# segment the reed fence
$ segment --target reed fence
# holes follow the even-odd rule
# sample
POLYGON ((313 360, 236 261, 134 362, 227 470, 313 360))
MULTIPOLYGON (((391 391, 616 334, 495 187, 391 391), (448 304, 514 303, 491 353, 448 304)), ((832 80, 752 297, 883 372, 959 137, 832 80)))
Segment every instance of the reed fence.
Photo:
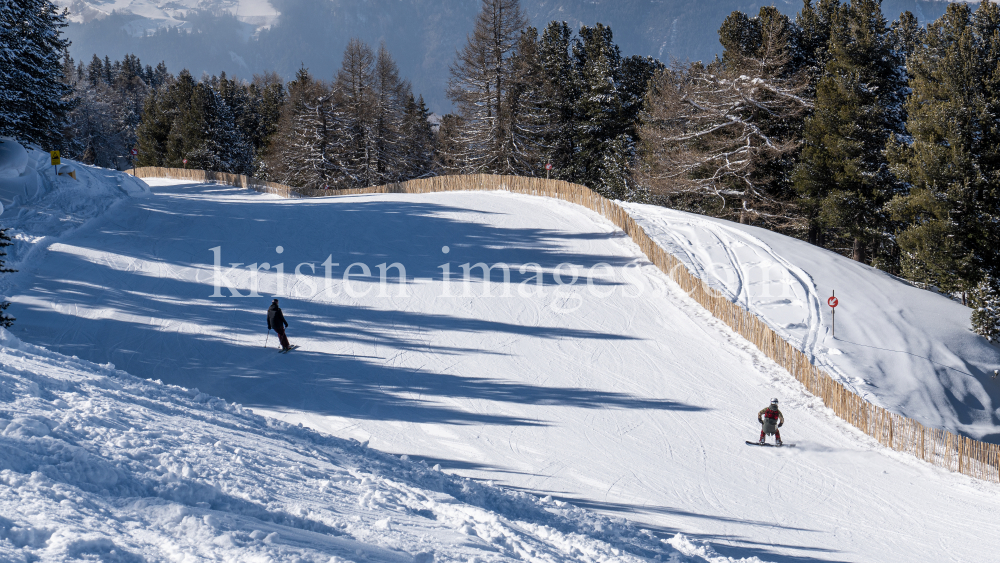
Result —
POLYGON ((390 193, 422 194, 455 191, 500 191, 555 198, 583 206, 604 216, 625 232, 642 250, 650 261, 714 316, 721 320, 791 374, 839 417, 888 448, 913 455, 930 464, 979 479, 1000 483, 1000 445, 987 443, 939 429, 925 427, 921 423, 866 401, 843 386, 823 370, 813 365, 805 354, 784 340, 756 315, 736 304, 692 274, 683 263, 660 247, 622 207, 585 187, 558 180, 514 176, 486 175, 441 176, 361 189, 335 190, 311 190, 297 189, 240 175, 192 170, 148 167, 135 170, 138 177, 162 177, 202 182, 212 181, 291 198, 390 193))

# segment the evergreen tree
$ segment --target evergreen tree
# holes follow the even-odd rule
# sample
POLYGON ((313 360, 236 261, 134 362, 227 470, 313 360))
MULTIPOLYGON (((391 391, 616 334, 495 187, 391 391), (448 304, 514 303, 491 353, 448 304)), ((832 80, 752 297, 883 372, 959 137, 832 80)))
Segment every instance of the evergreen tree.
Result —
POLYGON ((995 343, 1000 341, 1000 279, 987 274, 979 283, 971 293, 970 305, 973 309, 972 318, 972 326, 974 331, 995 343))
POLYGON ((901 185, 889 169, 884 150, 890 138, 903 132, 902 104, 906 86, 904 62, 880 9, 880 0, 856 0, 838 9, 833 17, 825 76, 818 82, 814 114, 806 120, 804 130, 805 145, 794 175, 794 184, 812 215, 814 228, 825 227, 852 242, 852 257, 859 261, 871 261, 883 267, 892 263, 894 248, 892 237, 894 226, 886 211, 886 204, 901 191, 901 185))
POLYGON ((254 166, 254 151, 252 146, 243 135, 233 111, 216 89, 207 83, 201 81, 196 90, 196 95, 192 103, 201 105, 204 117, 204 143, 188 154, 189 164, 197 168, 239 174, 252 174, 254 166))
POLYGON ((62 130, 66 114, 73 108, 72 87, 65 82, 61 57, 68 48, 70 42, 62 37, 62 29, 66 27, 65 12, 60 13, 50 0, 4 0, 0 5, 0 25, 3 29, 0 49, 0 96, 4 102, 0 111, 0 135, 6 135, 54 149, 61 145, 62 130))
POLYGON ((808 79, 808 88, 807 95, 814 98, 816 84, 822 76, 829 60, 829 47, 834 21, 843 8, 839 0, 819 0, 815 7, 812 0, 803 0, 803 9, 796 15, 794 30, 790 37, 789 52, 791 59, 790 72, 803 71, 808 79))
POLYGON ((539 174, 544 168, 544 138, 552 127, 551 113, 546 106, 548 102, 547 96, 551 89, 547 87, 548 78, 545 73, 537 30, 529 26, 521 33, 514 53, 511 58, 511 69, 510 86, 505 106, 510 131, 508 132, 510 171, 518 175, 531 176, 539 174))
MULTIPOLYGON (((890 141, 889 156, 895 172, 909 187, 909 193, 895 197, 890 206, 894 217, 904 225, 897 238, 902 251, 903 275, 910 279, 935 285, 946 291, 971 292, 988 275, 1000 280, 1000 159, 1000 75, 996 72, 1000 61, 1000 7, 984 1, 974 13, 967 4, 950 4, 945 15, 928 26, 923 44, 916 47, 908 62, 912 92, 906 102, 908 143, 890 141)), ((996 281, 979 288, 989 294, 996 281)))
POLYGON ((113 83, 106 82, 105 63, 95 55, 88 68, 82 65, 72 71, 73 79, 66 82, 74 86, 77 105, 67 116, 63 154, 67 157, 103 167, 116 167, 124 164, 131 148, 136 145, 136 131, 144 114, 144 102, 151 88, 147 81, 149 73, 145 72, 138 57, 128 53, 123 60, 111 64, 114 77, 113 83))
POLYGON ((430 175, 434 169, 435 141, 435 134, 430 121, 431 114, 426 105, 422 96, 416 100, 410 92, 406 105, 401 132, 405 149, 405 178, 418 178, 430 175))
POLYGON ((101 84, 105 83, 104 78, 103 62, 101 60, 95 53, 92 58, 91 62, 87 68, 87 75, 90 86, 95 87, 101 84))
POLYGON ((578 88, 572 115, 574 119, 573 159, 570 180, 588 186, 609 197, 625 199, 639 197, 631 179, 623 175, 622 170, 631 169, 634 163, 639 136, 638 123, 645 93, 653 76, 664 68, 660 62, 650 58, 636 57, 622 58, 618 46, 614 43, 612 29, 598 22, 594 27, 582 26, 577 38, 571 44, 571 58, 575 75, 573 87, 578 88))
POLYGON ((348 138, 343 133, 345 111, 338 106, 330 87, 312 77, 304 67, 297 72, 295 80, 288 84, 288 102, 283 106, 277 130, 265 153, 260 170, 265 179, 292 186, 314 189, 337 187, 346 177, 344 162, 339 158, 346 151, 348 138))
MULTIPOLYGON (((161 102, 162 114, 169 124, 165 147, 164 166, 178 168, 185 167, 184 160, 198 151, 199 160, 209 160, 199 152, 205 141, 205 126, 206 120, 202 96, 197 83, 188 70, 184 69, 179 73, 175 82, 169 86, 161 102)), ((199 168, 199 163, 189 162, 192 168, 199 168)))
POLYGON ((287 95, 283 82, 276 73, 271 72, 260 75, 255 75, 251 86, 255 90, 255 94, 259 99, 258 105, 259 127, 253 140, 256 152, 256 175, 262 175, 263 157, 277 132, 282 109, 285 103, 287 95))
POLYGON ((14 47, 17 40, 15 29, 17 14, 14 4, 15 0, 0 0, 0 135, 10 135, 14 134, 22 113, 17 109, 20 104, 23 93, 12 87, 16 80, 21 79, 20 72, 17 68, 17 52, 14 47))
POLYGON ((551 22, 544 31, 539 43, 539 56, 545 78, 542 107, 545 111, 550 126, 544 133, 542 144, 545 148, 545 160, 553 166, 552 177, 569 181, 577 181, 581 174, 577 167, 577 111, 582 93, 582 88, 579 75, 570 55, 573 33, 566 22, 551 22))
MULTIPOLYGON (((572 48, 573 58, 583 92, 577 104, 577 150, 575 157, 578 174, 576 181, 601 192, 609 191, 610 187, 604 184, 603 166, 605 154, 626 147, 619 143, 618 147, 611 146, 625 130, 622 118, 623 109, 615 74, 621 63, 620 51, 612 40, 612 32, 610 28, 599 23, 592 27, 582 26, 572 48)), ((623 155, 614 155, 613 160, 619 159, 623 155)))
POLYGON ((165 166, 166 161, 167 143, 172 121, 165 108, 169 105, 165 89, 152 89, 144 102, 144 106, 142 118, 136 132, 136 146, 138 153, 135 162, 137 166, 165 166))
POLYGON ((463 163, 461 159, 465 151, 462 136, 464 125, 459 115, 450 113, 443 116, 435 135, 435 170, 442 174, 462 174, 463 163))

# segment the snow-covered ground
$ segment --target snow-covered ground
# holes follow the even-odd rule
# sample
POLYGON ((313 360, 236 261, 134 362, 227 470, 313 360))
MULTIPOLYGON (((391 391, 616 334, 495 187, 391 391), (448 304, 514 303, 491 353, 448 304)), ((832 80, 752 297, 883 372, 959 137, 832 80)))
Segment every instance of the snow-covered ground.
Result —
POLYGON ((52 166, 50 154, 37 148, 23 146, 12 139, 0 137, 0 221, 3 227, 10 227, 14 245, 4 250, 6 266, 18 269, 37 249, 46 247, 55 239, 74 230, 106 212, 121 200, 147 197, 150 193, 149 188, 144 182, 129 175, 98 167, 83 165, 75 161, 63 160, 59 166, 52 166))
MULTIPOLYGON (((679 531, 693 542, 708 542, 721 557, 756 557, 768 561, 985 561, 1000 549, 1000 487, 946 472, 884 449, 842 423, 787 375, 685 296, 644 259, 636 246, 610 223, 585 209, 553 200, 499 193, 358 196, 323 200, 287 200, 223 186, 155 180, 151 197, 126 199, 99 218, 54 240, 15 275, 0 278, 19 318, 13 334, 48 349, 219 397, 281 420, 346 439, 370 442, 370 448, 440 466, 444 473, 471 477, 629 520, 665 541, 679 531), (773 395, 780 397, 787 421, 782 436, 795 447, 777 450, 744 446, 760 430, 754 417, 773 395), (264 311, 273 293, 280 293, 295 351, 280 356, 265 326, 264 311), (482 282, 461 283, 462 264, 511 264, 510 296, 496 282, 487 297, 482 282), (378 264, 403 264, 406 283, 396 283, 397 269, 388 269, 383 293, 378 264), (247 296, 255 278, 247 264, 270 268, 256 274, 260 297, 233 297, 231 288, 247 296), (444 282, 443 265, 448 263, 452 281, 444 282), (278 263, 286 274, 279 290, 278 263), (533 262, 545 271, 539 282, 533 262)), ((606 539, 596 531, 586 537, 600 545, 606 539)), ((502 282, 502 269, 493 269, 492 281, 502 282)), ((508 520, 515 515, 486 506, 508 520)))
MULTIPOLYGON (((137 378, 108 364, 99 365, 25 343, 0 327, 0 561, 159 561, 163 560, 306 561, 580 561, 729 561, 705 543, 680 535, 658 536, 616 517, 603 516, 549 497, 541 497, 447 474, 439 465, 378 452, 355 440, 341 439, 258 415, 241 406, 199 391, 137 378)), ((51 252, 88 228, 102 231, 120 219, 119 203, 146 206, 149 187, 131 177, 74 163, 65 164, 79 179, 45 176, 52 169, 36 164, 49 156, 6 140, 0 151, 0 195, 7 204, 2 220, 16 238, 7 263, 30 271, 51 252)), ((28 334, 23 317, 15 330, 28 334)))
POLYGON ((709 548, 677 535, 664 541, 619 519, 612 519, 554 500, 501 489, 444 473, 438 467, 370 450, 366 444, 340 439, 257 415, 238 405, 192 390, 136 378, 112 367, 66 357, 21 341, 0 328, 0 561, 303 561, 368 561, 429 563, 433 561, 646 561, 724 561, 709 548))
POLYGON ((658 243, 711 285, 756 314, 836 378, 868 400, 936 428, 941 428, 1000 444, 1000 381, 993 379, 994 370, 1000 369, 1000 348, 972 332, 969 309, 944 296, 911 286, 885 273, 804 242, 762 229, 650 205, 622 204, 658 243), (826 300, 836 292, 838 301, 835 337, 832 314, 826 300))

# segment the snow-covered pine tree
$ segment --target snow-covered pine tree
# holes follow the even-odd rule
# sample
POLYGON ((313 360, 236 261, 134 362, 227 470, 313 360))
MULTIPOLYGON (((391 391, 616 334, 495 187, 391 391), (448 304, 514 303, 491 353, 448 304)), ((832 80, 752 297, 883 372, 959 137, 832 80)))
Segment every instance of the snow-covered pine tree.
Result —
POLYGON ((240 174, 252 175, 255 165, 254 160, 265 134, 265 126, 262 122, 260 110, 261 106, 261 99, 260 92, 254 87, 244 81, 233 79, 228 79, 223 71, 220 76, 215 88, 227 110, 232 115, 234 131, 239 138, 240 148, 231 156, 241 163, 236 167, 240 174))
POLYGON ((76 84, 77 105, 67 116, 66 131, 66 139, 63 150, 66 157, 77 159, 84 163, 106 167, 114 166, 115 157, 124 154, 124 148, 120 142, 115 120, 115 110, 109 95, 109 89, 101 83, 94 89, 85 79, 76 84))
POLYGON ((902 53, 898 50, 878 0, 856 0, 848 5, 842 5, 832 17, 832 28, 824 76, 818 83, 814 114, 805 121, 804 134, 805 143, 794 174, 794 185, 818 225, 829 229, 853 246, 850 254, 856 260, 887 267, 892 264, 895 249, 893 238, 895 225, 886 211, 886 203, 901 192, 902 185, 889 169, 884 150, 889 138, 903 133, 903 104, 906 91, 906 75, 902 53))
POLYGON ((972 327, 975 332, 985 337, 990 341, 995 343, 1000 341, 1000 279, 987 274, 970 294, 970 304, 973 310, 972 317, 972 327))
POLYGON ((911 92, 906 104, 908 137, 890 143, 888 154, 895 173, 909 185, 909 193, 895 197, 890 206, 893 216, 904 224, 897 237, 902 252, 903 277, 934 285, 948 292, 988 291, 995 281, 980 286, 984 274, 1000 275, 1000 157, 1000 81, 996 70, 1000 60, 1000 7, 984 1, 975 12, 965 3, 950 4, 943 17, 929 25, 922 43, 908 59, 911 92))
POLYGON ((646 190, 640 187, 633 178, 633 164, 635 160, 635 143, 629 135, 622 133, 608 145, 601 162, 600 171, 600 186, 599 190, 604 196, 614 200, 635 201, 641 202, 647 199, 646 190))
POLYGON ((523 176, 534 176, 544 174, 544 166, 546 161, 545 138, 554 125, 551 112, 547 106, 549 101, 547 97, 550 90, 542 61, 542 54, 537 29, 528 26, 520 35, 515 51, 511 58, 510 88, 505 103, 505 110, 508 117, 510 130, 506 142, 511 145, 505 152, 509 155, 511 172, 523 176))
POLYGON ((603 184, 602 171, 605 155, 611 150, 610 146, 624 131, 625 127, 621 120, 622 112, 622 100, 619 94, 615 74, 621 62, 620 50, 613 42, 612 29, 599 23, 592 27, 582 26, 572 48, 573 57, 583 91, 576 108, 578 137, 575 168, 579 171, 578 182, 603 193, 609 189, 603 184))
POLYGON ((0 4, 0 25, 3 29, 0 46, 0 97, 3 102, 0 112, 0 135, 6 135, 54 149, 60 147, 66 114, 73 107, 72 87, 65 82, 61 58, 70 44, 62 35, 62 29, 66 27, 65 12, 60 12, 50 0, 3 0, 0 4))
POLYGON ((211 162, 212 164, 203 169, 239 174, 250 174, 254 167, 254 151, 252 146, 245 138, 233 111, 219 92, 208 83, 202 82, 198 84, 199 99, 204 109, 204 144, 188 157, 190 162, 211 162))
POLYGON ((544 160, 552 165, 551 177, 578 183, 581 173, 577 168, 576 149, 578 141, 577 118, 576 113, 582 92, 579 74, 570 56, 573 33, 567 22, 551 22, 545 29, 539 42, 539 55, 545 79, 543 95, 543 108, 546 112, 550 126, 544 135, 542 142, 545 148, 544 160))
POLYGON ((103 167, 118 167, 126 164, 129 152, 136 144, 136 131, 143 117, 143 104, 151 89, 145 80, 148 75, 135 55, 127 54, 122 61, 111 64, 113 83, 106 82, 105 63, 95 55, 89 67, 81 67, 73 72, 80 77, 73 82, 77 104, 67 117, 63 152, 65 156, 103 167))
POLYGON ((297 72, 295 79, 288 84, 288 100, 283 107, 277 129, 265 153, 262 166, 266 179, 292 186, 314 189, 338 186, 345 176, 342 158, 348 138, 343 133, 345 123, 344 110, 338 106, 330 87, 312 77, 304 67, 297 72))

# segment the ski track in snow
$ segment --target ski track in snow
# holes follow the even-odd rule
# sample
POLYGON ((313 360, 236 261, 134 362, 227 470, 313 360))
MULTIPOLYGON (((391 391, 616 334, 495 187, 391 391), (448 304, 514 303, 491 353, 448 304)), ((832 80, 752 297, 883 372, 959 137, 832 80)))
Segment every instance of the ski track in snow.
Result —
MULTIPOLYGON (((671 213, 665 216, 649 213, 648 208, 618 202, 633 214, 655 240, 710 286, 720 291, 733 302, 761 314, 764 320, 784 338, 794 344, 814 362, 817 358, 821 332, 825 332, 821 316, 821 299, 810 275, 784 258, 761 240, 749 234, 716 222, 690 214, 671 213), (739 251, 752 253, 754 260, 739 257, 739 251), (734 276, 735 280, 724 280, 720 273, 734 276), (724 253, 724 261, 714 252, 720 248, 724 253), (778 296, 771 293, 776 286, 780 290, 778 296), (711 237, 711 242, 705 243, 706 234, 711 237)), ((824 364, 823 367, 835 373, 840 372, 836 366, 824 364)))
MULTIPOLYGON (((297 424, 442 468, 445 472, 497 483, 508 491, 538 493, 541 503, 568 503, 630 521, 657 537, 662 559, 719 561, 753 557, 768 561, 978 561, 1000 549, 1000 487, 953 475, 882 447, 842 422, 781 369, 693 301, 643 258, 637 247, 606 220, 582 208, 554 200, 500 193, 359 196, 326 200, 285 200, 223 186, 152 180, 155 196, 118 205, 112 217, 78 230, 19 275, 11 299, 22 313, 14 333, 50 349, 100 363, 111 362, 132 374, 224 397, 299 428, 297 424), (263 314, 277 281, 273 274, 261 273, 261 298, 211 298, 211 248, 222 244, 225 262, 320 263, 329 255, 342 264, 403 262, 407 268, 407 296, 378 296, 377 285, 357 278, 356 287, 375 290, 363 297, 350 297, 339 282, 338 295, 282 297, 291 341, 301 347, 287 356, 265 348, 263 314), (473 283, 474 296, 445 298, 438 266, 448 260, 454 268, 465 262, 538 262, 548 271, 541 298, 481 296, 482 284, 473 283), (550 272, 561 261, 588 267, 601 262, 611 263, 610 297, 596 299, 583 284, 558 294, 550 272), (760 432, 754 416, 771 396, 780 396, 787 422, 782 435, 795 449, 751 448, 742 443, 760 432), (570 315, 554 311, 570 303, 580 306, 570 315)), ((807 291, 818 295, 810 280, 759 243, 713 228, 719 245, 744 244, 785 270, 801 289, 801 302, 819 314, 807 291)), ((741 270, 731 295, 754 304, 755 273, 741 270)), ((809 313, 794 332, 807 350, 819 340, 809 313)), ((585 557, 538 539, 554 560, 585 557)), ((643 543, 652 537, 618 522, 623 534, 643 543)), ((232 278, 245 294, 251 278, 245 268, 232 278)), ((263 489, 276 496, 294 496, 283 482, 263 489)), ((741 260, 740 247, 719 249, 730 263, 741 260)), ((541 537, 534 528, 518 528, 522 536, 541 537)), ((585 536, 605 545, 593 526, 585 536)))
POLYGON ((800 241, 758 228, 656 206, 621 203, 652 238, 677 257, 705 283, 753 313, 849 389, 869 401, 928 425, 995 443, 1000 442, 1000 388, 992 378, 993 370, 1000 366, 1000 349, 970 331, 970 310, 941 295, 916 288, 875 269, 800 241), (824 299, 835 289, 840 300, 837 334, 833 335, 831 312, 824 299))

